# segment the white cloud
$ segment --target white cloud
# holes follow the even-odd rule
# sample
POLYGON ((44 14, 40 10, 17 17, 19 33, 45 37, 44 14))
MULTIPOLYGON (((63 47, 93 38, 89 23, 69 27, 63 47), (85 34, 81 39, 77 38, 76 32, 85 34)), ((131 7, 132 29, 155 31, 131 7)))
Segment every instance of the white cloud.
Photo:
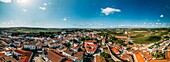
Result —
POLYGON ((45 6, 47 6, 47 3, 42 4, 45 6))
POLYGON ((69 17, 65 17, 64 16, 63 21, 67 21, 69 17))
POLYGON ((0 2, 9 3, 11 3, 11 0, 0 0, 0 2))
POLYGON ((22 21, 18 20, 10 20, 8 21, 3 21, 0 23, 0 27, 35 27, 37 26, 30 25, 22 21))
POLYGON ((25 9, 21 9, 23 12, 27 12, 29 10, 25 9))
POLYGON ((163 16, 165 15, 160 15, 161 18, 165 17, 163 16))
POLYGON ((64 18, 63 21, 66 21, 67 19, 68 18, 64 18))
POLYGON ((156 20, 159 22, 161 20, 156 20))
POLYGON ((17 3, 21 5, 27 6, 32 5, 32 4, 34 0, 16 0, 17 3))
POLYGON ((39 7, 40 10, 46 10, 46 7, 39 7))
POLYGON ((112 13, 113 14, 115 12, 121 12, 121 10, 119 9, 107 7, 108 8, 103 9, 102 7, 101 10, 102 10, 101 13, 105 13, 103 14, 108 15, 112 13))
POLYGON ((12 20, 8 21, 5 21, 0 24, 2 25, 12 25, 16 23, 12 20))

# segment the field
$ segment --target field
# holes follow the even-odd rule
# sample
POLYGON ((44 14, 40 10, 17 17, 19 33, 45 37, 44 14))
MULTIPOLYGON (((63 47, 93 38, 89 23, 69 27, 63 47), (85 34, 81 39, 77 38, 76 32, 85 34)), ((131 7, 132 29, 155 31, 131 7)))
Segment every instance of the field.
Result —
POLYGON ((136 33, 137 32, 133 33, 137 35, 135 37, 131 37, 131 39, 132 39, 134 43, 141 44, 147 44, 157 42, 161 40, 161 36, 157 34, 160 34, 158 33, 156 34, 152 32, 144 32, 136 33))

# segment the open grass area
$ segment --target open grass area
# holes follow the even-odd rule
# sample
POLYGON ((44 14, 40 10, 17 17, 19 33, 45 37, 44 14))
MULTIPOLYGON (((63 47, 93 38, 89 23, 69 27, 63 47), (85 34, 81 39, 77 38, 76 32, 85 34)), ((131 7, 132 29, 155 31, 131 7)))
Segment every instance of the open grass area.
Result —
POLYGON ((139 44, 147 44, 160 41, 161 39, 161 37, 159 36, 147 36, 143 37, 137 38, 132 38, 133 42, 139 44))

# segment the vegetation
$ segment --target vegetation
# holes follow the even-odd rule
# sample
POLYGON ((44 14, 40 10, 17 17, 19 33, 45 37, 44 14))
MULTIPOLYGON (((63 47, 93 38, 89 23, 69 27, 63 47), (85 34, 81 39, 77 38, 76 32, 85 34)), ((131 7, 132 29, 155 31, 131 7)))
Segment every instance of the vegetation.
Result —
POLYGON ((157 41, 161 40, 161 37, 159 36, 150 36, 150 37, 145 40, 148 41, 157 41))
POLYGON ((129 42, 128 43, 129 45, 133 45, 135 43, 129 42))
POLYGON ((162 36, 163 35, 167 35, 169 33, 167 32, 161 32, 160 35, 162 36))
POLYGON ((113 59, 109 59, 106 61, 110 62, 114 62, 114 60, 113 59))
POLYGON ((113 40, 115 41, 119 39, 115 37, 110 37, 112 41, 113 40))
POLYGON ((80 37, 80 40, 82 41, 89 40, 93 40, 91 38, 87 37, 80 37))
POLYGON ((109 58, 111 57, 110 54, 103 52, 99 54, 101 55, 99 56, 102 56, 108 59, 109 58))
POLYGON ((157 51, 155 54, 156 55, 152 55, 155 56, 153 57, 160 58, 164 57, 164 53, 160 52, 157 51))
POLYGON ((159 36, 149 36, 145 37, 137 38, 133 39, 134 41, 132 42, 142 44, 147 44, 160 41, 161 39, 161 37, 159 36))
POLYGON ((127 46, 127 44, 124 44, 126 43, 122 40, 118 40, 118 42, 120 45, 127 46))
POLYGON ((127 50, 131 50, 132 47, 128 47, 127 50))
POLYGON ((164 39, 168 39, 166 40, 170 39, 170 37, 168 36, 164 36, 164 39))
POLYGON ((137 38, 144 37, 144 35, 142 34, 138 34, 135 36, 130 38, 137 38))

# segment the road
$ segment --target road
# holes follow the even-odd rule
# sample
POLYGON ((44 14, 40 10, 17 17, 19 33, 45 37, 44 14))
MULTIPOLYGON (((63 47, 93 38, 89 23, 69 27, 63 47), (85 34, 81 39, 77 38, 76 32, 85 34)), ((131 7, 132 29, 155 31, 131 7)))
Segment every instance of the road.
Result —
POLYGON ((121 62, 121 60, 120 60, 112 54, 110 47, 109 47, 107 43, 106 45, 110 53, 112 59, 117 62, 121 62))

